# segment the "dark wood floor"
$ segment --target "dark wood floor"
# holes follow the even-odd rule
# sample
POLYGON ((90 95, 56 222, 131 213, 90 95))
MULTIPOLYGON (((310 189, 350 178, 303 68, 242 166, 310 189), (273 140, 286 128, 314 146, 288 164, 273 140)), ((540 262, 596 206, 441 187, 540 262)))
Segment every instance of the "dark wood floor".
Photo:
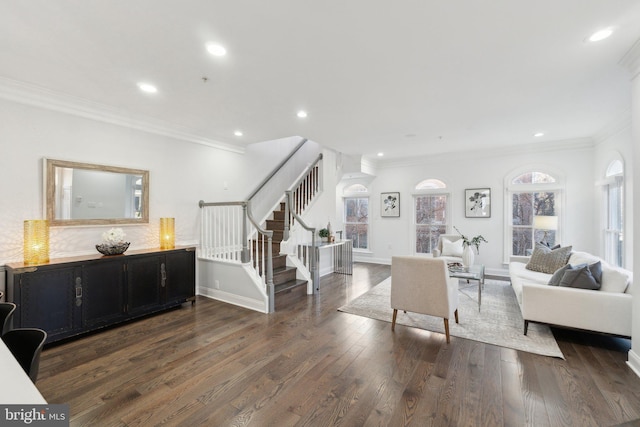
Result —
POLYGON ((401 326, 392 334, 389 323, 338 312, 337 308, 367 291, 390 274, 389 266, 356 263, 353 276, 333 275, 322 278, 320 295, 307 297, 286 311, 265 315, 200 297, 194 308, 190 305, 46 349, 42 356, 38 387, 49 402, 70 404, 71 426, 150 426, 154 425, 215 426, 372 426, 463 426, 609 426, 640 419, 640 380, 625 363, 630 344, 628 340, 564 331, 554 331, 567 361, 521 352, 454 337, 448 346, 443 335, 401 326))

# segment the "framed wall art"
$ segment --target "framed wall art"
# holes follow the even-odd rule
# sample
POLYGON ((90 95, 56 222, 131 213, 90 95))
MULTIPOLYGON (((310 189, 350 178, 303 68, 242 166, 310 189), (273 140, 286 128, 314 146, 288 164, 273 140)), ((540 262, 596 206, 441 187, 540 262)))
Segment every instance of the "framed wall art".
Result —
POLYGON ((400 217, 400 192, 387 192, 385 193, 381 193, 381 217, 400 217))
POLYGON ((490 218, 491 214, 491 192, 490 188, 480 188, 476 189, 465 189, 465 217, 470 218, 490 218))

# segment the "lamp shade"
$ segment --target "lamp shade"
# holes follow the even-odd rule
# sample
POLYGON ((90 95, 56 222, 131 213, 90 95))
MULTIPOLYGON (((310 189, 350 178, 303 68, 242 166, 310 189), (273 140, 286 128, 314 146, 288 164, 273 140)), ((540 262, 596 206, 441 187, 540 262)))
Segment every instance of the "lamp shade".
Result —
POLYGON ((49 260, 49 222, 46 220, 24 220, 24 264, 34 264, 47 263, 49 260))
POLYGON ((534 229, 545 230, 557 230, 558 226, 558 216, 534 216, 533 225, 534 229))
POLYGON ((173 249, 175 246, 175 218, 160 218, 160 249, 173 249))

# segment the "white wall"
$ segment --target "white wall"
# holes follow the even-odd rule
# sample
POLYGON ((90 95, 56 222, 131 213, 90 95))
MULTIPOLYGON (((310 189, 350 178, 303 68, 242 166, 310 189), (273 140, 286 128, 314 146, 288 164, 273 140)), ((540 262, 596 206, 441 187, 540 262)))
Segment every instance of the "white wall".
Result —
MULTIPOLYGON (((150 224, 123 226, 132 249, 158 247, 159 217, 176 217, 176 244, 197 244, 199 239, 199 200, 212 201, 240 200, 254 188, 257 177, 263 176, 288 153, 287 149, 298 141, 289 140, 279 146, 282 151, 258 156, 260 149, 254 150, 251 156, 89 119, 0 99, 0 141, 3 149, 0 158, 0 181, 2 185, 2 203, 0 207, 0 223, 4 231, 0 234, 0 265, 22 260, 23 220, 43 218, 43 191, 42 158, 50 158, 150 170, 150 224)), ((110 227, 52 227, 50 239, 51 258, 95 252, 95 244, 100 242, 102 232, 110 227)))
MULTIPOLYGON (((600 253, 598 236, 599 212, 595 182, 594 159, 596 152, 590 139, 572 141, 556 142, 525 147, 520 150, 507 150, 441 155, 402 162, 386 162, 378 165, 375 179, 370 186, 370 221, 371 226, 370 253, 358 254, 357 259, 375 262, 388 263, 392 255, 405 255, 413 253, 412 229, 413 225, 413 197, 415 185, 425 179, 434 178, 445 181, 451 194, 451 222, 465 234, 474 236, 480 234, 490 242, 482 244, 477 260, 486 265, 489 271, 499 272, 505 269, 503 251, 506 194, 505 177, 522 168, 542 169, 560 177, 565 182, 563 234, 561 244, 594 253, 600 253), (490 218, 464 218, 464 189, 490 187, 492 194, 492 210, 490 218), (401 195, 400 218, 381 218, 380 213, 380 192, 400 191, 401 195)), ((625 147, 624 154, 628 155, 631 142, 628 136, 615 139, 615 144, 625 147)))

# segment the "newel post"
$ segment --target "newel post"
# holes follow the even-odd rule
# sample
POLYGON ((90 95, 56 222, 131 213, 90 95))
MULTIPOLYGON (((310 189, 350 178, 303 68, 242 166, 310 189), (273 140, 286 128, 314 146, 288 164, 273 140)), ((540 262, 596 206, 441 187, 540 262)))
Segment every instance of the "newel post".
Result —
POLYGON ((288 241, 289 237, 290 229, 290 203, 291 191, 285 191, 285 202, 284 225, 283 240, 288 241))
POLYGON ((248 203, 242 203, 242 243, 241 262, 246 263, 250 262, 250 254, 248 244, 247 218, 247 213, 248 203))

